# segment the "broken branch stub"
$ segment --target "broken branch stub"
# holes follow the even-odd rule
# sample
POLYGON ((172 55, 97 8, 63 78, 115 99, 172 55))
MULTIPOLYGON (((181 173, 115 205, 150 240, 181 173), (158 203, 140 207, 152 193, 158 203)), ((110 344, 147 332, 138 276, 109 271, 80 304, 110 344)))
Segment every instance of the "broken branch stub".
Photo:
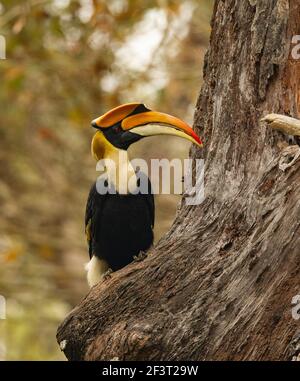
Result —
POLYGON ((276 114, 269 114, 260 120, 262 121, 260 122, 265 122, 268 126, 276 130, 278 130, 286 134, 296 136, 300 136, 300 120, 290 117, 284 115, 276 114))

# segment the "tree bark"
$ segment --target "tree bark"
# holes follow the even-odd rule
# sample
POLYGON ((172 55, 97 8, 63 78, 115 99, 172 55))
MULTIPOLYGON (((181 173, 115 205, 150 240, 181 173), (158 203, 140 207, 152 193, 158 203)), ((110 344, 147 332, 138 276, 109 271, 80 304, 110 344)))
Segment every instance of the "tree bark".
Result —
POLYGON ((195 127, 204 139, 204 150, 193 147, 190 155, 195 158, 205 157, 205 202, 197 206, 186 206, 183 198, 176 219, 170 231, 157 245, 143 262, 131 264, 94 287, 84 300, 72 311, 59 328, 57 338, 68 360, 285 360, 296 358, 300 351, 299 325, 291 316, 291 300, 299 291, 300 254, 300 204, 299 200, 300 162, 297 158, 299 145, 289 145, 285 135, 259 122, 264 115, 271 113, 285 114, 298 118, 300 110, 300 62, 291 58, 292 36, 300 33, 300 0, 215 0, 210 46, 206 56, 204 71, 204 84, 195 110, 195 127))

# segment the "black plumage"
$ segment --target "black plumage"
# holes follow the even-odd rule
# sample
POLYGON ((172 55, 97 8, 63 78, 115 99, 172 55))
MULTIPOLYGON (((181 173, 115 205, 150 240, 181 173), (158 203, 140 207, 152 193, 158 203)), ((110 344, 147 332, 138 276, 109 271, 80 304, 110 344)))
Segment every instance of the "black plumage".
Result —
MULTIPOLYGON (((91 188, 87 202, 86 210, 85 223, 89 247, 89 252, 90 258, 94 255, 99 258, 105 260, 110 268, 115 271, 127 265, 142 251, 147 251, 153 242, 153 231, 155 214, 154 207, 154 198, 151 191, 147 194, 128 194, 124 195, 107 193, 102 195, 97 192, 96 183, 91 188)), ((151 189, 150 181, 148 179, 149 188, 151 189)))

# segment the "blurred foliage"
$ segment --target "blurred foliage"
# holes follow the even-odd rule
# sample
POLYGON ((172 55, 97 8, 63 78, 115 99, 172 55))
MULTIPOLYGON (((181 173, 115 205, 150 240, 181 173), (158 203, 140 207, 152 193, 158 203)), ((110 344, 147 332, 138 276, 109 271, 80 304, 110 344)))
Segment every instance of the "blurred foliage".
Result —
MULTIPOLYGON (((142 0, 33 0, 29 1, 0 0, 0 34, 6 38, 8 59, 0 61, 0 111, 0 293, 7 298, 7 320, 0 323, 0 343, 6 341, 7 359, 63 359, 55 340, 56 327, 66 314, 87 292, 83 264, 88 260, 83 225, 85 202, 90 186, 97 176, 94 162, 90 154, 90 142, 93 131, 89 126, 92 119, 116 105, 132 101, 146 102, 152 109, 173 113, 192 123, 193 109, 201 83, 201 67, 210 32, 209 23, 213 1, 142 0)), ((132 156, 149 157, 186 157, 190 145, 170 137, 165 139, 152 138, 142 142, 131 150, 132 156)), ((156 240, 167 231, 175 215, 178 196, 157 196, 156 240)))

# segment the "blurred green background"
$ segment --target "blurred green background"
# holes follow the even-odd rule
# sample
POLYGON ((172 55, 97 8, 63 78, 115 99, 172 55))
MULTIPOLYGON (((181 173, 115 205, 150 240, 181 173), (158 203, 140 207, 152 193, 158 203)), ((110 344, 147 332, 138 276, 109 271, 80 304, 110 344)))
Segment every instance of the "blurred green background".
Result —
MULTIPOLYGON (((88 260, 83 222, 87 195, 91 184, 97 177, 96 164, 90 154, 90 143, 93 132, 89 122, 109 109, 123 103, 135 101, 146 103, 150 108, 174 114, 192 123, 194 107, 201 83, 202 66, 210 32, 210 20, 213 4, 213 0, 145 0, 97 0, 34 0, 28 1, 0 0, 0 34, 6 38, 6 60, 0 60, 0 208, 0 294, 7 299, 7 320, 0 320, 0 358, 11 360, 55 360, 64 358, 57 345, 55 335, 58 324, 88 291, 85 278, 84 265, 88 260)), ((147 158, 185 158, 190 145, 178 138, 148 138, 131 149, 131 156, 147 158)), ((157 240, 168 230, 174 218, 179 196, 157 196, 155 239, 157 240)))

